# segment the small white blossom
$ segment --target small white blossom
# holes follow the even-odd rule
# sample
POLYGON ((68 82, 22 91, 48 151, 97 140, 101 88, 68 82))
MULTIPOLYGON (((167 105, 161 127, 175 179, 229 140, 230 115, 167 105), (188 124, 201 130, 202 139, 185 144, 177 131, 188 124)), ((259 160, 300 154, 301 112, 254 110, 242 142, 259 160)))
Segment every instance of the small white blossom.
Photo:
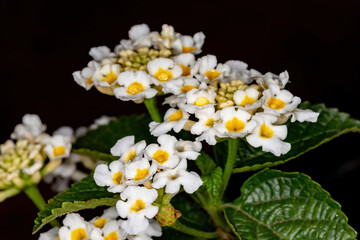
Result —
POLYGON ((318 118, 319 115, 320 114, 309 109, 304 109, 306 110, 296 108, 291 112, 285 115, 291 116, 291 122, 299 121, 300 122, 308 121, 309 122, 316 122, 318 118))
POLYGON ((175 107, 186 103, 186 96, 185 94, 181 94, 179 95, 170 95, 170 96, 165 98, 164 102, 162 103, 163 105, 168 104, 172 107, 175 107))
POLYGON ((149 159, 153 160, 153 161, 158 167, 162 169, 167 168, 174 168, 179 162, 179 157, 175 154, 176 150, 175 147, 177 140, 174 136, 168 135, 167 134, 159 136, 157 140, 160 145, 156 144, 151 144, 146 147, 145 152, 145 156, 149 159))
POLYGON ((132 26, 128 33, 129 35, 130 40, 132 41, 134 46, 151 46, 151 42, 149 37, 150 31, 150 29, 148 25, 146 24, 140 24, 132 26))
POLYGON ((216 56, 212 55, 207 55, 202 57, 197 61, 196 66, 200 75, 196 75, 196 76, 200 81, 211 82, 217 79, 221 80, 225 77, 229 76, 231 71, 230 67, 226 64, 217 64, 217 60, 216 56))
POLYGON ((65 158, 70 156, 72 144, 71 143, 71 139, 65 136, 59 135, 54 135, 54 136, 46 140, 46 145, 44 149, 45 152, 50 160, 54 160, 62 158, 65 158))
POLYGON ((59 230, 59 236, 61 240, 65 240, 84 239, 89 239, 90 237, 91 231, 93 230, 93 226, 89 223, 84 220, 79 214, 75 213, 71 213, 66 215, 65 219, 63 221, 63 225, 59 230))
POLYGON ((287 128, 285 125, 275 126, 271 124, 277 121, 277 116, 267 113, 256 113, 252 118, 252 122, 256 122, 256 126, 250 135, 246 137, 246 139, 250 145, 255 146, 253 147, 258 147, 262 146, 262 150, 266 152, 270 152, 277 156, 287 153, 291 148, 291 144, 281 141, 286 138, 287 134, 287 128))
POLYGON ((199 155, 202 148, 202 144, 201 143, 197 141, 193 142, 191 141, 179 140, 175 145, 176 152, 176 156, 177 154, 181 160, 182 159, 196 160, 199 155))
POLYGON ((94 229, 91 233, 91 235, 90 239, 93 240, 120 240, 124 239, 125 235, 124 231, 122 230, 118 224, 118 221, 114 220, 111 220, 104 225, 102 229, 97 229, 99 228, 94 229))
POLYGON ((185 94, 191 90, 199 87, 200 83, 197 79, 191 78, 181 78, 177 79, 174 79, 164 83, 163 86, 162 91, 165 93, 171 93, 175 95, 185 94))
MULTIPOLYGON (((115 120, 117 118, 113 117, 102 115, 101 117, 94 120, 94 123, 89 126, 89 129, 92 130, 96 129, 100 126, 107 125, 109 124, 111 120, 115 120)), ((84 131, 83 129, 82 131, 84 131)))
POLYGON ((204 43, 205 37, 205 35, 201 32, 197 32, 199 33, 195 33, 193 37, 186 35, 182 35, 180 36, 174 41, 172 46, 176 54, 185 53, 190 53, 199 54, 204 43))
POLYGON ((94 85, 92 79, 94 74, 96 70, 100 68, 100 64, 98 62, 94 61, 90 61, 87 66, 80 71, 76 71, 72 74, 74 79, 76 83, 87 90, 92 89, 90 88, 94 85))
POLYGON ((54 227, 52 228, 48 231, 40 234, 39 239, 37 240, 56 240, 58 239, 58 235, 59 229, 58 227, 54 227))
POLYGON ((155 136, 159 136, 164 134, 172 130, 177 133, 181 131, 183 128, 189 117, 189 114, 185 112, 181 109, 177 109, 171 108, 166 111, 164 118, 164 122, 160 123, 154 121, 149 124, 151 134, 155 136))
POLYGON ((94 47, 90 49, 89 54, 95 61, 100 62, 104 59, 107 58, 114 57, 116 56, 115 53, 111 52, 111 51, 108 47, 104 46, 100 46, 98 47, 94 47))
POLYGON ((101 216, 98 216, 94 218, 90 221, 90 223, 94 224, 95 227, 101 229, 103 228, 105 224, 109 222, 109 221, 116 220, 119 216, 115 207, 111 207, 111 208, 106 209, 101 216))
POLYGON ((274 84, 279 86, 281 88, 279 89, 284 89, 286 84, 289 82, 289 75, 287 71, 282 72, 279 76, 269 72, 264 75, 263 75, 259 72, 253 69, 251 69, 250 72, 251 78, 256 80, 257 84, 263 88, 264 89, 268 89, 270 85, 274 84))
POLYGON ((181 184, 183 186, 185 191, 191 194, 197 190, 203 183, 200 177, 197 173, 193 172, 186 172, 187 166, 187 159, 182 159, 176 168, 172 169, 167 169, 163 171, 156 174, 153 180, 152 187, 158 189, 166 186, 165 191, 167 193, 175 193, 179 192, 181 184))
POLYGON ((109 87, 110 87, 116 84, 116 81, 121 69, 120 70, 120 65, 116 64, 108 63, 110 64, 106 64, 100 68, 98 68, 95 72, 93 76, 93 82, 96 86, 109 87))
POLYGON ((199 89, 193 89, 186 93, 186 104, 181 104, 180 102, 179 106, 187 112, 192 114, 196 112, 198 110, 202 108, 204 108, 208 106, 211 106, 211 104, 215 104, 215 98, 217 94, 216 93, 213 89, 209 89, 205 90, 203 87, 207 84, 203 83, 202 82, 199 89))
POLYGON ((215 136, 219 135, 218 131, 214 128, 214 124, 218 122, 220 119, 219 111, 216 111, 214 106, 211 106, 198 110, 195 112, 195 116, 198 120, 191 128, 191 133, 193 134, 200 135, 196 140, 196 141, 200 141, 204 140, 210 145, 215 145, 217 142, 215 136))
POLYGON ((174 58, 175 63, 180 66, 182 70, 182 74, 181 76, 185 77, 189 77, 193 76, 196 72, 193 71, 197 69, 192 69, 195 67, 196 63, 195 57, 194 54, 190 53, 183 53, 185 54, 181 54, 175 57, 174 58))
POLYGON ((150 180, 155 173, 157 169, 156 165, 154 164, 150 165, 149 160, 145 158, 142 159, 134 162, 133 162, 128 165, 125 166, 125 176, 128 181, 128 183, 126 184, 133 185, 138 185, 143 183, 146 181, 150 180))
POLYGON ((21 124, 17 124, 15 128, 13 133, 11 134, 11 138, 17 140, 26 139, 30 141, 32 141, 37 137, 44 133, 46 129, 46 125, 42 124, 42 123, 39 116, 35 114, 25 114, 22 119, 22 123, 21 124))
POLYGON ((174 60, 168 58, 164 58, 160 57, 155 59, 148 62, 147 67, 149 73, 152 77, 152 80, 155 85, 161 85, 166 82, 172 79, 175 79, 181 76, 182 72, 182 71, 181 67, 175 64, 174 60))
POLYGON ((106 164, 101 164, 96 167, 94 173, 94 179, 97 185, 102 186, 109 186, 108 191, 110 192, 117 193, 121 192, 126 188, 127 184, 125 181, 124 164, 120 161, 119 160, 111 162, 109 166, 106 164))
POLYGON ((237 105, 245 109, 245 110, 257 108, 261 106, 261 103, 258 101, 260 96, 260 92, 254 88, 251 87, 244 90, 239 90, 235 91, 234 96, 233 94, 233 99, 236 104, 237 105))
POLYGON ((235 60, 230 60, 224 63, 229 66, 231 70, 231 72, 230 76, 232 80, 240 80, 244 81, 245 84, 248 84, 252 82, 253 80, 250 75, 250 70, 247 69, 248 66, 249 65, 241 61, 235 60))
POLYGON ((154 218, 160 208, 151 204, 156 200, 158 194, 155 189, 148 189, 144 187, 133 186, 129 186, 122 192, 120 196, 123 201, 119 200, 116 205, 117 210, 121 218, 127 218, 127 220, 122 222, 121 226, 127 233, 131 235, 135 235, 146 230, 149 225, 149 219, 154 218))
POLYGON ((135 136, 127 136, 123 138, 118 140, 114 146, 110 149, 111 154, 115 156, 119 156, 120 158, 119 160, 125 163, 125 164, 136 160, 141 158, 144 152, 144 150, 146 146, 146 142, 143 140, 135 144, 135 136))
POLYGON ((251 114, 241 109, 236 110, 234 107, 226 107, 220 111, 220 117, 221 121, 220 123, 216 123, 214 126, 218 131, 221 135, 222 134, 226 135, 232 138, 243 137, 253 130, 252 129, 256 126, 253 122, 249 122, 250 118, 251 118, 251 114))
MULTIPOLYGON (((152 237, 158 237, 162 236, 162 231, 161 227, 157 221, 152 219, 150 219, 148 228, 144 231, 139 233, 136 235, 129 235, 128 234, 127 239, 132 240, 152 240, 152 237)), ((119 222, 121 221, 120 219, 119 222)))

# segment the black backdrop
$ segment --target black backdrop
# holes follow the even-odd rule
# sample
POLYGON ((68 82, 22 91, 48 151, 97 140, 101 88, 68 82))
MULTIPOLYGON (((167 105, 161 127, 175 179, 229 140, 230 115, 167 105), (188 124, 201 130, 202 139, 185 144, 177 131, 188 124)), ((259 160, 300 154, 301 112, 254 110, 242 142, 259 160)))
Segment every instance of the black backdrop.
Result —
MULTIPOLYGON (((359 102, 359 23, 360 1, 347 1, 296 1, 277 2, 271 1, 219 1, 215 4, 208 1, 151 1, 83 2, 59 3, 52 1, 26 1, 24 2, 2 1, 0 6, 1 28, 1 73, 0 98, 1 114, 0 141, 4 142, 25 113, 38 113, 50 132, 63 125, 75 127, 92 123, 93 119, 105 114, 114 116, 145 111, 144 106, 118 100, 98 93, 95 89, 87 92, 73 81, 71 73, 84 67, 90 59, 88 52, 92 46, 107 45, 112 48, 123 38, 127 38, 127 31, 133 24, 146 23, 154 30, 160 30, 162 23, 172 24, 178 32, 191 35, 198 31, 203 31, 207 37, 205 42, 204 53, 215 54, 221 62, 231 59, 237 59, 247 62, 249 66, 263 72, 271 71, 277 73, 288 69, 291 82, 288 86, 289 90, 304 100, 309 100, 314 103, 324 102, 328 105, 349 113, 354 117, 360 119, 359 102)), ((341 137, 286 164, 276 168, 288 171, 298 171, 308 174, 330 192, 333 198, 341 203, 350 223, 355 229, 359 230, 360 224, 358 201, 355 195, 358 191, 360 155, 358 151, 360 135, 352 133, 341 137)), ((32 222, 36 215, 36 209, 23 193, 0 204, 0 219, 1 239, 37 239, 37 235, 31 238, 32 222)), ((53 194, 46 185, 41 183, 40 187, 46 198, 50 198, 53 194)), ((239 181, 248 176, 236 176, 233 181, 239 181)))

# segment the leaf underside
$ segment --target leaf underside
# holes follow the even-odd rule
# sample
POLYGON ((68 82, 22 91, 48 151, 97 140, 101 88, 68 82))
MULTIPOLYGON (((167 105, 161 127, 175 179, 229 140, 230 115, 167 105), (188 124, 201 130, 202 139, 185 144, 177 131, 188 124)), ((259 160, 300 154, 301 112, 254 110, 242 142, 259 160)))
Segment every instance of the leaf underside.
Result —
POLYGON ((234 232, 239 238, 244 240, 261 239, 267 240, 280 239, 289 240, 318 239, 340 240, 355 239, 357 234, 347 223, 347 218, 340 209, 340 205, 331 198, 328 192, 322 189, 320 185, 313 181, 307 175, 296 173, 286 173, 275 170, 266 169, 248 179, 241 188, 241 196, 226 207, 225 213, 226 217, 234 232))

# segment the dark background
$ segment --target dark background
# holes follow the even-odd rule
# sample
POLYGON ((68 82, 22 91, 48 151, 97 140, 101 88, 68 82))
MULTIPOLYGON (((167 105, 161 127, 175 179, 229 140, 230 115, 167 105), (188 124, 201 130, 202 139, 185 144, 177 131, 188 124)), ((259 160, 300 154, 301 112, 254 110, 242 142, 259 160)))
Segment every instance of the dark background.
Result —
MULTIPOLYGON (((291 83, 286 87, 294 94, 314 103, 324 102, 330 107, 337 107, 342 111, 350 113, 352 117, 360 119, 359 102, 359 23, 360 1, 349 1, 297 1, 276 2, 240 1, 218 1, 214 3, 207 1, 131 1, 104 2, 104 1, 62 4, 52 1, 1 1, 0 9, 1 25, 1 68, 0 103, 1 109, 0 141, 4 142, 25 113, 38 113, 50 132, 63 125, 75 127, 92 124, 93 120, 103 114, 115 116, 146 111, 143 106, 128 102, 122 102, 113 97, 104 96, 95 90, 87 92, 73 81, 71 73, 84 67, 90 59, 88 52, 92 46, 106 45, 112 48, 123 38, 127 38, 127 32, 133 24, 146 23, 154 30, 160 31, 163 23, 172 24, 177 32, 191 35, 198 31, 203 31, 207 37, 202 52, 215 54, 220 62, 232 59, 237 59, 247 62, 250 68, 254 68, 264 73, 268 71, 279 73, 285 70, 289 71, 291 83)), ((331 193, 332 197, 341 204, 351 226, 360 231, 359 202, 355 195, 359 190, 360 171, 359 134, 352 133, 340 137, 278 168, 287 171, 299 171, 309 175, 331 193)), ((14 239, 37 239, 38 235, 31 238, 32 222, 36 216, 37 210, 23 193, 0 204, 0 217, 1 240, 14 239)), ((45 184, 40 184, 40 188, 46 199, 54 195, 45 184)), ((245 177, 236 177, 240 180, 245 177)))

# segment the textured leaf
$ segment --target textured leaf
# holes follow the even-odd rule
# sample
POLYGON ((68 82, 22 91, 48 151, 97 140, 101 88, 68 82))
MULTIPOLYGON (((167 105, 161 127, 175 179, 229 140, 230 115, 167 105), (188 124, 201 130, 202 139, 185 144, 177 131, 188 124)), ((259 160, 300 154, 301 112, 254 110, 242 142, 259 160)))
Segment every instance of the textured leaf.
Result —
POLYGON ((202 175, 206 175, 210 174, 215 168, 216 166, 216 164, 212 158, 207 154, 205 152, 201 152, 201 155, 199 155, 195 162, 196 165, 200 170, 202 174, 202 175))
POLYGON ((340 209, 340 205, 331 198, 328 192, 322 189, 320 185, 314 182, 307 175, 296 173, 286 173, 275 170, 269 170, 267 169, 253 176, 246 181, 241 189, 241 197, 232 202, 232 204, 226 208, 225 213, 227 220, 238 237, 244 240, 261 239, 287 239, 292 240, 315 239, 325 239, 338 240, 356 239, 357 234, 347 223, 347 218, 340 209))
POLYGON ((88 156, 92 158, 98 158, 104 160, 111 160, 115 158, 109 153, 112 146, 113 147, 117 140, 126 136, 133 135, 135 136, 135 141, 146 140, 147 143, 156 142, 156 138, 150 135, 149 128, 149 124, 151 121, 150 117, 146 115, 130 115, 128 116, 122 116, 115 120, 110 121, 109 125, 103 125, 94 130, 87 132, 85 136, 79 138, 76 142, 73 147, 74 152, 88 156))
POLYGON ((90 209, 95 208, 99 206, 115 206, 116 202, 119 200, 119 196, 112 193, 108 192, 106 187, 97 186, 94 180, 92 174, 79 182, 72 185, 69 189, 64 192, 57 195, 53 198, 49 200, 44 210, 38 213, 38 217, 35 221, 33 232, 37 232, 40 228, 54 219, 65 214, 85 209, 90 209))
MULTIPOLYGON (((360 121, 351 118, 348 114, 340 112, 336 109, 332 108, 326 108, 323 104, 311 105, 307 101, 299 107, 305 109, 311 109, 316 112, 320 113, 317 123, 303 122, 287 123, 288 129, 288 135, 285 141, 291 143, 291 150, 286 154, 279 157, 274 156, 272 153, 264 152, 259 148, 255 148, 251 146, 245 141, 240 141, 238 155, 236 160, 234 172, 244 172, 257 170, 281 164, 299 156, 308 151, 321 145, 342 134, 353 131, 360 131, 360 121)), ((227 149, 225 141, 216 145, 215 154, 217 159, 222 158, 227 159, 222 156, 227 149)))
POLYGON ((222 185, 223 171, 221 167, 217 167, 208 175, 202 176, 202 179, 204 183, 206 189, 210 196, 212 203, 214 203, 214 204, 218 203, 220 199, 221 192, 220 190, 222 185))

